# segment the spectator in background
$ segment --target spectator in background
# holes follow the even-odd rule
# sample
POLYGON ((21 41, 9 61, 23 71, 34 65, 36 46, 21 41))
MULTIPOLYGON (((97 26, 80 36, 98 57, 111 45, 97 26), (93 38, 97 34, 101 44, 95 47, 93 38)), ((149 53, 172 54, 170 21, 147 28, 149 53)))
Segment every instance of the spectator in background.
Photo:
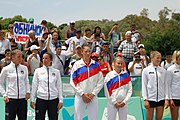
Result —
POLYGON ((25 47, 26 57, 28 57, 32 52, 30 49, 32 45, 36 45, 36 46, 40 47, 39 50, 40 52, 42 48, 39 46, 42 46, 40 40, 39 40, 36 38, 33 30, 30 30, 28 33, 29 36, 29 40, 26 41, 25 47))
POLYGON ((51 37, 49 38, 50 40, 49 46, 51 50, 51 52, 55 54, 55 50, 57 46, 62 46, 62 42, 58 39, 58 35, 59 36, 57 31, 54 31, 52 34, 52 40, 51 37))
POLYGON ((75 50, 73 50, 74 52, 72 54, 67 52, 62 52, 62 46, 60 45, 56 45, 55 52, 56 53, 52 52, 52 51, 49 47, 50 40, 48 37, 46 45, 47 52, 51 53, 53 57, 52 63, 52 67, 58 69, 59 70, 61 75, 64 75, 65 71, 65 63, 66 59, 70 58, 73 54, 74 54, 75 50))
POLYGON ((42 20, 41 23, 43 30, 44 33, 48 33, 47 22, 46 20, 42 20))
POLYGON ((29 66, 30 74, 33 75, 34 75, 34 73, 35 69, 39 68, 41 65, 40 57, 38 53, 38 51, 40 47, 36 46, 37 45, 32 45, 30 48, 31 52, 33 53, 29 55, 27 59, 28 64, 29 66))
POLYGON ((97 52, 99 55, 102 51, 102 46, 104 42, 100 37, 100 33, 95 33, 94 38, 94 42, 92 44, 91 51, 93 52, 97 52))
POLYGON ((13 24, 9 24, 8 28, 9 30, 10 31, 6 33, 5 38, 11 40, 11 39, 15 39, 13 28, 15 26, 13 24))
POLYGON ((72 37, 76 36, 76 31, 77 31, 75 27, 75 21, 71 21, 70 23, 70 27, 65 33, 65 37, 64 35, 65 40, 66 40, 72 37))
POLYGON ((13 50, 17 49, 21 49, 21 44, 15 42, 15 38, 13 29, 14 25, 13 24, 9 24, 9 28, 8 26, 9 30, 10 31, 6 33, 5 38, 8 39, 9 39, 11 46, 12 51, 13 50))
POLYGON ((50 32, 48 33, 58 32, 58 40, 61 40, 60 32, 59 32, 57 27, 56 26, 52 26, 50 29, 50 32))
POLYGON ((98 60, 99 54, 95 52, 94 51, 91 55, 91 59, 97 62, 98 62, 98 60))
POLYGON ((111 45, 110 44, 111 48, 110 46, 111 50, 111 52, 112 54, 116 52, 118 52, 118 48, 122 41, 123 41, 123 37, 121 32, 118 32, 118 25, 119 24, 115 23, 110 31, 108 35, 110 37, 110 41, 111 45))
POLYGON ((159 66, 161 61, 161 54, 157 51, 152 51, 150 54, 151 60, 151 64, 145 68, 143 69, 142 76, 142 94, 144 102, 144 105, 146 109, 146 120, 152 120, 153 118, 154 113, 154 109, 156 109, 156 120, 162 120, 164 109, 168 108, 169 104, 169 100, 168 102, 169 97, 168 88, 169 88, 168 84, 167 73, 165 69, 159 66))
POLYGON ((170 98, 170 102, 171 118, 173 120, 178 120, 178 116, 180 104, 180 86, 179 88, 180 84, 180 50, 178 51, 176 51, 174 55, 175 55, 174 60, 173 58, 174 64, 169 67, 168 66, 167 72, 168 70, 168 75, 167 75, 169 82, 169 88, 170 98))
POLYGON ((105 62, 103 58, 103 56, 99 56, 98 59, 98 63, 100 64, 100 68, 103 75, 103 77, 105 77, 107 73, 111 71, 111 67, 108 62, 105 62))
POLYGON ((92 45, 92 42, 90 41, 91 33, 91 29, 87 28, 86 27, 85 32, 83 36, 83 37, 87 42, 89 45, 92 45))
POLYGON ((1 59, 0 64, 0 71, 1 73, 1 69, 6 66, 10 64, 11 60, 11 50, 10 49, 6 49, 5 52, 5 58, 1 59))
POLYGON ((133 57, 135 52, 137 52, 137 47, 135 43, 133 41, 132 43, 131 35, 131 31, 127 31, 125 35, 126 40, 123 41, 120 45, 118 49, 121 53, 122 52, 124 63, 125 61, 126 65, 127 70, 128 70, 128 66, 129 62, 133 61, 133 57))
POLYGON ((98 26, 96 26, 94 30, 94 32, 92 36, 91 37, 89 42, 95 42, 93 41, 97 38, 95 38, 95 34, 98 33, 100 34, 100 38, 101 40, 105 40, 105 36, 103 32, 102 34, 101 28, 98 26))
POLYGON ((109 43, 108 42, 104 42, 102 46, 102 53, 101 51, 100 55, 103 56, 104 61, 109 63, 111 66, 113 58, 112 54, 108 51, 109 45, 109 43))
POLYGON ((82 47, 79 45, 77 45, 76 48, 76 52, 75 53, 71 58, 69 66, 69 73, 71 73, 72 68, 75 62, 79 60, 83 57, 82 51, 82 47))
POLYGON ((143 37, 141 33, 136 29, 136 25, 137 24, 133 23, 131 25, 131 36, 132 42, 136 43, 136 42, 141 40, 142 38, 143 40, 143 37))
POLYGON ((128 108, 128 102, 132 94, 132 85, 129 74, 125 71, 121 70, 123 69, 123 59, 120 57, 115 57, 114 62, 114 70, 108 73, 105 78, 104 83, 105 88, 107 95, 107 101, 108 99, 107 106, 107 112, 108 120, 116 120, 116 115, 118 112, 118 116, 119 120, 127 120, 128 108))
POLYGON ((46 44, 46 40, 48 37, 49 33, 43 33, 41 40, 40 39, 41 45, 40 43, 42 50, 44 49, 46 44))
POLYGON ((9 40, 4 38, 4 33, 1 29, 0 32, 0 60, 4 58, 5 56, 5 51, 6 49, 10 49, 11 51, 11 46, 9 40))
POLYGON ((146 51, 144 45, 145 44, 139 44, 138 46, 138 50, 140 54, 140 58, 144 61, 144 65, 147 66, 149 64, 150 60, 149 56, 146 55, 146 51))
POLYGON ((174 64, 173 60, 172 59, 172 54, 169 52, 167 52, 166 55, 165 61, 164 59, 161 63, 161 67, 162 67, 167 70, 170 66, 174 64))
POLYGON ((134 57, 133 61, 132 61, 129 63, 128 67, 130 74, 131 78, 133 76, 141 76, 142 75, 142 71, 145 67, 144 62, 144 60, 140 58, 140 54, 141 53, 137 52, 135 54, 134 52, 134 57))
POLYGON ((28 23, 33 24, 34 24, 34 18, 29 18, 28 23))
POLYGON ((86 41, 82 36, 81 30, 77 30, 76 32, 76 36, 72 37, 65 41, 65 43, 68 47, 69 46, 67 50, 67 51, 72 52, 73 52, 73 46, 74 48, 73 43, 74 41, 75 43, 75 49, 77 45, 83 46, 81 45, 88 43, 86 41))

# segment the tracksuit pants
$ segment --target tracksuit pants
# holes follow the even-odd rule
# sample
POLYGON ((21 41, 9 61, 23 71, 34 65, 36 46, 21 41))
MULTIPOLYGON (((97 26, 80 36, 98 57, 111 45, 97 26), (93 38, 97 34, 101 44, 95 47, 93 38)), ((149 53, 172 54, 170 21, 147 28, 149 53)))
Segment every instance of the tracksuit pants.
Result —
POLYGON ((97 120, 98 118, 98 101, 97 96, 94 96, 91 102, 87 104, 88 103, 84 103, 84 102, 81 96, 80 96, 76 94, 75 96, 74 107, 75 107, 74 114, 74 120, 82 120, 83 118, 86 107, 87 107, 88 111, 88 120, 97 120))
POLYGON ((15 120, 17 114, 18 120, 27 120, 27 101, 24 99, 15 99, 9 98, 9 102, 5 104, 5 120, 15 120))
POLYGON ((38 98, 36 99, 35 114, 35 120, 45 120, 46 111, 47 109, 48 113, 49 120, 58 120, 58 106, 59 100, 58 98, 51 100, 45 100, 38 98))
POLYGON ((128 106, 128 105, 123 106, 125 107, 119 108, 117 109, 115 106, 109 103, 108 104, 107 108, 108 116, 108 120, 116 120, 116 116, 118 112, 118 114, 119 120, 127 120, 128 106))

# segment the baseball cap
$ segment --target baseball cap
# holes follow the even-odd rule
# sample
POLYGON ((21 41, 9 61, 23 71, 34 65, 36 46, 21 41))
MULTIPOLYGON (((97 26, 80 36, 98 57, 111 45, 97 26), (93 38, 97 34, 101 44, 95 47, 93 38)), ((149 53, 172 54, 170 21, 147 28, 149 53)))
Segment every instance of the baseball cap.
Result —
POLYGON ((81 33, 81 30, 79 29, 75 32, 77 33, 81 33))
POLYGON ((140 44, 139 43, 138 48, 144 48, 144 44, 140 44))
POLYGON ((125 35, 130 34, 131 34, 131 31, 127 31, 125 34, 125 35))
POLYGON ((81 45, 77 45, 76 48, 77 50, 77 48, 81 48, 81 45))
POLYGON ((66 50, 67 49, 66 46, 63 45, 61 48, 62 50, 66 50))
POLYGON ((13 24, 8 24, 10 25, 7 27, 12 28, 15 26, 13 24))
POLYGON ((29 18, 29 22, 34 22, 34 18, 29 18))
POLYGON ((41 47, 35 46, 37 45, 32 45, 30 48, 31 52, 33 50, 37 50, 41 47))
POLYGON ((99 57, 99 54, 95 52, 94 52, 90 55, 93 57, 99 57))
POLYGON ((138 55, 139 57, 140 53, 139 51, 138 51, 134 53, 134 56, 137 56, 138 55))
POLYGON ((75 24, 75 21, 71 20, 73 21, 70 21, 70 24, 75 24))
POLYGON ((123 56, 122 53, 118 52, 116 55, 116 57, 122 57, 123 56))

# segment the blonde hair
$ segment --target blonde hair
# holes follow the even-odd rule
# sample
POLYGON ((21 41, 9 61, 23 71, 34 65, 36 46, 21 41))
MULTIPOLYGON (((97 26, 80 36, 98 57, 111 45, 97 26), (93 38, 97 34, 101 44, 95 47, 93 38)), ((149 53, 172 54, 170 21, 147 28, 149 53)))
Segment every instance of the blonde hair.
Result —
POLYGON ((16 49, 11 52, 11 56, 13 56, 17 54, 15 53, 21 52, 22 54, 21 50, 17 49, 16 49))
POLYGON ((174 63, 178 63, 177 62, 178 57, 180 57, 180 50, 175 50, 177 51, 174 51, 172 58, 174 63))
POLYGON ((34 34, 34 31, 32 30, 31 29, 28 33, 28 35, 33 34, 34 34))
POLYGON ((150 56, 151 59, 155 57, 155 56, 159 54, 160 56, 161 54, 161 53, 157 51, 151 51, 150 56))

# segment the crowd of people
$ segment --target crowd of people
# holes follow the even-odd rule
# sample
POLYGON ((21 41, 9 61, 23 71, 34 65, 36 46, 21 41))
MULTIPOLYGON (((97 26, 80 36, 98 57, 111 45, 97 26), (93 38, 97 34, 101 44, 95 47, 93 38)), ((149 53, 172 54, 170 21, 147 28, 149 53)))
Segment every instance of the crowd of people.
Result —
MULTIPOLYGON (((28 31, 29 38, 24 45, 15 42, 15 37, 13 31, 13 25, 9 24, 9 32, 4 33, 0 29, 0 92, 3 96, 6 104, 5 115, 6 120, 15 120, 16 113, 19 119, 25 120, 27 117, 27 101, 30 97, 31 101, 30 106, 36 110, 35 114, 37 120, 44 120, 46 111, 47 109, 49 119, 53 120, 58 119, 58 112, 63 106, 63 100, 61 76, 64 75, 70 75, 70 83, 76 93, 74 105, 74 120, 82 120, 84 112, 87 106, 88 112, 88 119, 93 120, 97 120, 98 112, 98 99, 97 95, 104 85, 108 102, 107 108, 109 120, 115 120, 116 114, 117 112, 119 116, 119 119, 126 120, 127 118, 127 104, 132 94, 132 83, 135 81, 134 76, 142 76, 142 96, 144 100, 144 105, 146 109, 146 120, 153 120, 154 109, 156 109, 156 119, 161 120, 163 115, 164 108, 170 107, 172 119, 177 120, 178 118, 178 111, 180 104, 179 86, 180 84, 180 50, 174 51, 173 55, 168 52, 164 61, 161 60, 161 54, 157 51, 152 51, 149 57, 146 53, 145 47, 142 43, 143 36, 137 29, 135 24, 131 24, 129 31, 126 31, 124 37, 118 28, 118 24, 114 24, 108 35, 109 39, 109 43, 106 39, 106 37, 99 26, 95 27, 94 32, 88 28, 85 30, 83 35, 81 30, 75 28, 75 21, 70 21, 70 26, 64 34, 65 41, 63 43, 56 27, 52 27, 49 31, 46 26, 47 21, 43 20, 41 24, 44 30, 43 36, 40 40, 36 38, 34 31, 28 31), (33 75, 32 90, 30 90, 28 75, 33 75), (4 81, 6 81, 6 85, 4 87, 4 81)), ((29 23, 33 24, 34 19, 29 19, 29 23)))

